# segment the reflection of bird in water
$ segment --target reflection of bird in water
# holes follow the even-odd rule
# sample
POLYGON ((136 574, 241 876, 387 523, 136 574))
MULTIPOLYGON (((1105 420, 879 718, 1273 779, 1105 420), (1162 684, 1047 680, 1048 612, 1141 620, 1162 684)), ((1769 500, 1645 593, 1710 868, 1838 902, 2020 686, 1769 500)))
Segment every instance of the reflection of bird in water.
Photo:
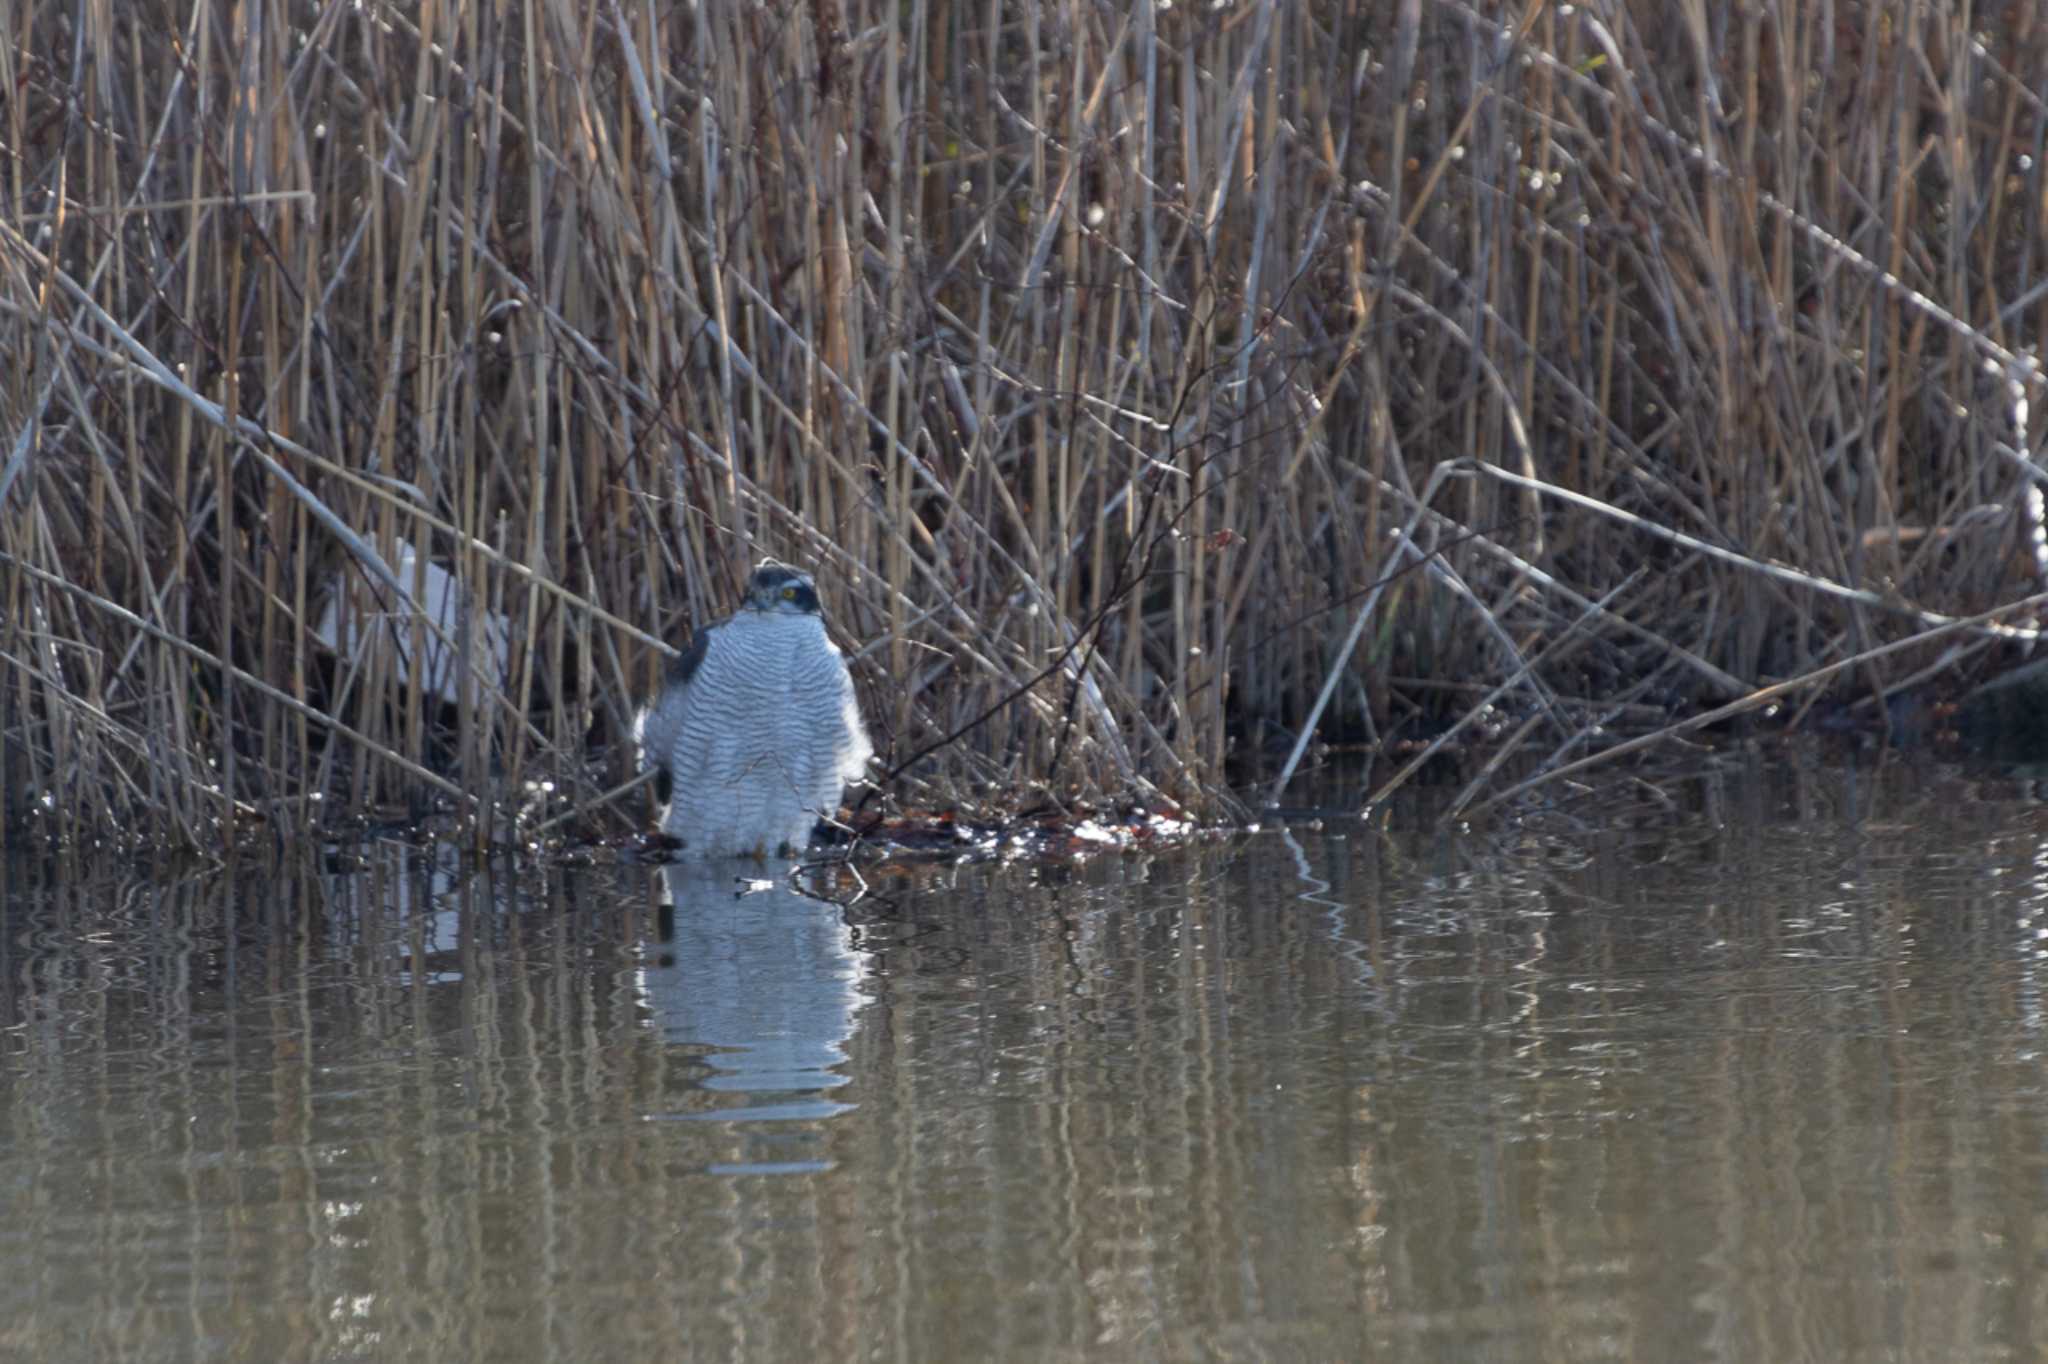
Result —
POLYGON ((769 559, 754 569, 742 608, 726 621, 698 631, 691 648, 671 664, 660 691, 635 721, 641 768, 655 770, 657 796, 666 805, 661 831, 680 840, 691 857, 758 856, 805 848, 818 817, 836 813, 845 785, 860 776, 872 752, 844 658, 826 635, 814 582, 809 575, 769 559))
MULTIPOLYGON (((814 898, 793 879, 762 880, 745 894, 735 895, 731 873, 686 863, 664 866, 658 950, 649 953, 638 975, 641 1001, 664 1041, 693 1048, 704 1073, 697 1085, 705 1090, 748 1098, 741 1107, 719 1106, 717 1116, 728 1118, 827 1118, 847 1106, 830 1100, 827 1093, 847 1083, 848 1051, 868 996, 862 986, 869 969, 838 904, 814 898)), ((747 1159, 794 1160, 810 1137, 784 1129, 767 1138, 747 1159)), ((702 1104, 684 1105, 704 1117, 702 1104)))

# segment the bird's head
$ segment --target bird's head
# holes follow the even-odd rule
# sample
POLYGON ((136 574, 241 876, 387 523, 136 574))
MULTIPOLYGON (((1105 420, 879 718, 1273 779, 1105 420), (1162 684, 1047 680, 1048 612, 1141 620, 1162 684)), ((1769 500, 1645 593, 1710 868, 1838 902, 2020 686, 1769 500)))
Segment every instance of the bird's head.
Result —
POLYGON ((786 615, 820 615, 821 609, 814 582, 810 575, 773 560, 764 560, 755 569, 750 579, 743 609, 786 615))

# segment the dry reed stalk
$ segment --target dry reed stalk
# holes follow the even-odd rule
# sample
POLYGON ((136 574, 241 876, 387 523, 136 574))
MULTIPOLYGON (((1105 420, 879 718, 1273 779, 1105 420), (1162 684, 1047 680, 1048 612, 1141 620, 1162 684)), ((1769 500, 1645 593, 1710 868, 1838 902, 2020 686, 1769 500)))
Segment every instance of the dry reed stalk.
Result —
POLYGON ((769 552, 816 564, 895 776, 887 794, 918 805, 1139 800, 1225 812, 1229 775, 1314 734, 1384 735, 1397 705, 1441 722, 1461 698, 1514 695, 1555 730, 1657 679, 1676 715, 1789 680, 1877 696, 1963 658, 1949 635, 2022 639, 2034 625, 1995 612, 2025 588, 2023 488, 2040 479, 2013 398, 2044 399, 2027 344, 2048 326, 2040 145, 2048 139, 2048 30, 2025 5, 1977 18, 1882 4, 1883 22, 1839 30, 1792 4, 1487 8, 1456 0, 1187 8, 812 2, 771 7, 326 8, 307 30, 276 0, 249 5, 0 10, 0 652, 5 824, 203 844, 234 836, 223 811, 332 823, 450 806, 483 838, 512 838, 592 804, 627 772, 622 734, 667 645, 726 609, 749 561, 769 552), (360 653, 336 660, 313 637, 328 603, 367 628, 360 653), (419 610, 430 564, 463 586, 451 623, 419 610), (438 649, 458 663, 445 706, 409 661, 438 649), (1486 685, 1396 689, 1391 676, 1486 685), (510 657, 477 652, 504 621, 510 657), (1430 563, 1379 588, 1384 565, 1430 563))

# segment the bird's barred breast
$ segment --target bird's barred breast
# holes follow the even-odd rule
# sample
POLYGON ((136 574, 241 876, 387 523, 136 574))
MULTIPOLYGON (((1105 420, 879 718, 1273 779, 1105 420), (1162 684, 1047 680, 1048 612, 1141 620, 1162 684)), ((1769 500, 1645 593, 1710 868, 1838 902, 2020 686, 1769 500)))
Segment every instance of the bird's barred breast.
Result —
POLYGON ((843 659, 826 636, 820 619, 741 614, 712 634, 704 660, 684 692, 668 752, 674 791, 666 828, 704 852, 743 851, 755 843, 803 845, 817 816, 835 811, 845 784, 860 773, 871 751, 843 659))

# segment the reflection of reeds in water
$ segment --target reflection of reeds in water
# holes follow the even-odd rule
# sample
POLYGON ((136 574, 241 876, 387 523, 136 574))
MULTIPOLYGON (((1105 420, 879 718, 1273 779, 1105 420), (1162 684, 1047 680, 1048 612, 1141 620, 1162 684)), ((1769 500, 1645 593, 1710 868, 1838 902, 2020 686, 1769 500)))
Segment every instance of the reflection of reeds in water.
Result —
MULTIPOLYGON (((2029 155, 2048 125, 2027 84, 2046 38, 2011 5, 1968 33, 1941 7, 1816 43, 1797 7, 1769 3, 1738 25, 1692 25, 1540 8, 1512 35, 1471 5, 959 7, 651 10, 331 8, 318 19, 264 0, 237 9, 19 6, 7 11, 9 198, 0 217, 0 784, 11 820, 215 844, 227 819, 287 823, 454 808, 496 835, 583 802, 623 774, 625 719, 686 627, 729 609, 738 571, 764 551, 817 567, 882 740, 910 802, 1128 794, 1218 808, 1224 761, 1305 728, 1365 736, 1414 708, 1451 714, 1498 686, 1564 747, 1609 722, 1721 702, 2013 596, 2019 473, 1995 448, 2039 375, 2007 351, 2044 252, 2029 155), (315 644, 327 611, 362 627, 339 658, 315 644), (454 585, 449 616, 421 607, 430 569, 454 585), (439 681, 404 659, 454 661, 439 681)), ((1868 693, 1938 659, 1931 642, 1830 678, 1868 693)))
MULTIPOLYGON (((2033 891, 2040 836, 2031 806, 1990 819, 1943 792, 1922 811, 1951 856, 1863 833, 1868 783, 1793 773, 1776 789, 1736 790, 1699 826, 1603 822, 1598 852, 1467 839, 1338 839, 1073 868, 934 872, 917 892, 836 908, 803 899, 716 904, 716 888, 670 898, 698 922, 663 942, 659 870, 532 875, 382 849, 345 874, 301 867, 163 884, 0 878, 0 1353, 30 1358, 226 1358, 838 1358, 849 1340, 884 1358, 1690 1357, 1710 1341, 1731 1356, 1967 1358, 2034 1337, 2028 1278, 2041 1129, 2033 891), (798 1031, 841 1050, 831 1115, 770 1121, 736 1115, 733 1010, 647 988, 662 949, 711 957, 723 913, 782 916, 814 965, 793 975, 753 957, 729 981, 820 992, 798 1031), (716 1175, 775 1162, 812 1172, 716 1175)), ((720 975, 673 972, 679 992, 720 975)))

